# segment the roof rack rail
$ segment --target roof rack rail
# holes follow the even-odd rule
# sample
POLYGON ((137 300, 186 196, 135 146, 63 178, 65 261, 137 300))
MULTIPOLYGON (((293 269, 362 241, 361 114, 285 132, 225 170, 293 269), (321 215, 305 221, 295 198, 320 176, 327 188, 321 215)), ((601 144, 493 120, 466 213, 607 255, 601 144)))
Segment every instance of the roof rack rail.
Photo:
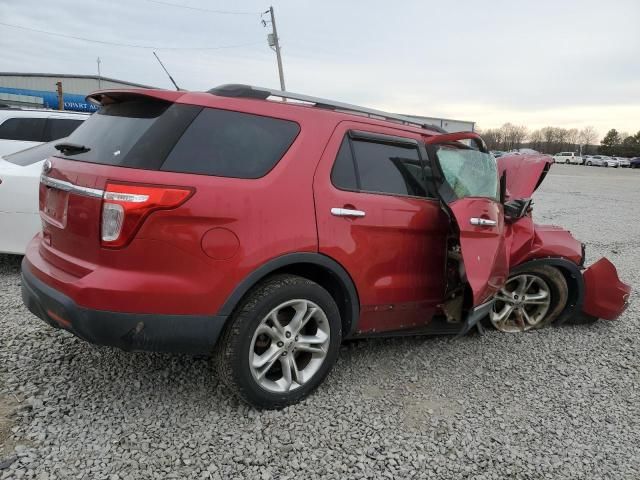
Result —
POLYGON ((448 133, 443 129, 435 125, 421 123, 410 117, 390 113, 378 110, 340 102, 310 96, 286 91, 265 88, 242 84, 225 84, 208 90, 209 93, 219 96, 245 98, 261 99, 265 100, 271 97, 278 97, 312 104, 316 107, 347 113, 352 113, 366 116, 370 118, 392 121, 405 125, 432 130, 441 133, 448 133))

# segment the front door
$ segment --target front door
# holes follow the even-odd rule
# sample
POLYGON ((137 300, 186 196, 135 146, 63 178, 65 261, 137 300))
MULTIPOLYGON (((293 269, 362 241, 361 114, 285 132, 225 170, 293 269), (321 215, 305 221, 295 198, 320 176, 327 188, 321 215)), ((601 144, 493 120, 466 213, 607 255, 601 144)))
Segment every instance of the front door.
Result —
POLYGON ((455 219, 458 228, 460 245, 466 280, 471 289, 473 298, 473 307, 477 307, 487 302, 504 284, 508 275, 508 261, 505 246, 505 235, 503 208, 500 197, 500 183, 495 159, 489 154, 483 141, 476 133, 461 133, 437 135, 426 140, 438 194, 444 206, 455 219))
POLYGON ((361 311, 357 334, 419 328, 430 322, 444 296, 445 282, 445 260, 448 219, 433 191, 428 190, 423 168, 427 160, 418 148, 421 136, 400 130, 356 122, 342 122, 337 128, 324 153, 314 177, 314 191, 320 252, 334 259, 350 273, 358 291, 361 311))

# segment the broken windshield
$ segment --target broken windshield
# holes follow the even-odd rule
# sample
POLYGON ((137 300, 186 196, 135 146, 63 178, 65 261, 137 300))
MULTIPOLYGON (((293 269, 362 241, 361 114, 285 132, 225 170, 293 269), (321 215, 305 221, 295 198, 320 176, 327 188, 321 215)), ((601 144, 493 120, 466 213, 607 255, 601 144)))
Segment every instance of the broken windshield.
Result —
POLYGON ((456 198, 475 197, 489 198, 495 200, 499 199, 499 185, 496 161, 490 154, 473 149, 448 145, 438 145, 437 150, 438 160, 446 181, 454 192, 456 198))

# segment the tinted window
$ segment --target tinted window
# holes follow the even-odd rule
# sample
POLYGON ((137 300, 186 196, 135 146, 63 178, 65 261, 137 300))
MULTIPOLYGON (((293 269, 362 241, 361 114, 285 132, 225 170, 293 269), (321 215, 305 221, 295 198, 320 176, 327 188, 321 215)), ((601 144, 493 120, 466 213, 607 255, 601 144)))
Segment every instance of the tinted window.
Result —
POLYGON ((241 178, 259 178, 271 170, 289 148, 299 131, 299 126, 295 122, 237 112, 206 108, 198 115, 171 152, 161 170, 241 178))
POLYGON ((0 139, 18 140, 25 141, 35 141, 39 142, 43 141, 43 132, 46 120, 45 118, 14 118, 7 120, 0 125, 0 139))
POLYGON ((44 141, 50 141, 60 139, 68 136, 81 124, 83 120, 55 118, 49 118, 46 125, 44 137, 44 141))
POLYGON ((348 136, 345 136, 337 155, 332 171, 331 178, 333 185, 340 189, 349 190, 356 190, 358 187, 356 177, 355 168, 348 136))
POLYGON ((409 145, 405 146, 352 139, 352 144, 355 157, 360 186, 362 191, 415 196, 426 196, 426 186, 423 172, 417 148, 409 145))
POLYGON ((90 150, 80 153, 70 151, 63 156, 67 159, 110 165, 146 169, 159 169, 167 156, 187 127, 202 109, 201 107, 168 103, 144 98, 106 105, 81 124, 68 138, 68 142, 85 146, 90 150))
POLYGON ((58 154, 58 152, 55 148, 55 144, 65 139, 61 139, 56 141, 35 146, 29 148, 3 157, 7 161, 22 166, 30 165, 37 162, 42 161, 48 157, 58 154))

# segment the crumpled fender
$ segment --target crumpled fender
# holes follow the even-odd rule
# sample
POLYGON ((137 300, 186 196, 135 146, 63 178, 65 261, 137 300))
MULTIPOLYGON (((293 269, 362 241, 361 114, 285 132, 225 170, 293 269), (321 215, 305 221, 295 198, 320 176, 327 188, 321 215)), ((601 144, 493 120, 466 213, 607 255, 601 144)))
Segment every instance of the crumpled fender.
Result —
POLYGON ((583 307, 583 312, 592 316, 608 320, 614 320, 620 316, 628 306, 631 291, 631 287, 620 280, 615 266, 606 258, 602 258, 589 267, 583 272, 583 276, 585 287, 585 293, 583 307))
POLYGON ((583 261, 583 248, 582 243, 575 239, 569 231, 561 227, 550 225, 535 224, 530 216, 526 216, 513 223, 506 225, 506 241, 510 270, 527 261, 537 259, 555 257, 568 259, 580 267, 583 261))

